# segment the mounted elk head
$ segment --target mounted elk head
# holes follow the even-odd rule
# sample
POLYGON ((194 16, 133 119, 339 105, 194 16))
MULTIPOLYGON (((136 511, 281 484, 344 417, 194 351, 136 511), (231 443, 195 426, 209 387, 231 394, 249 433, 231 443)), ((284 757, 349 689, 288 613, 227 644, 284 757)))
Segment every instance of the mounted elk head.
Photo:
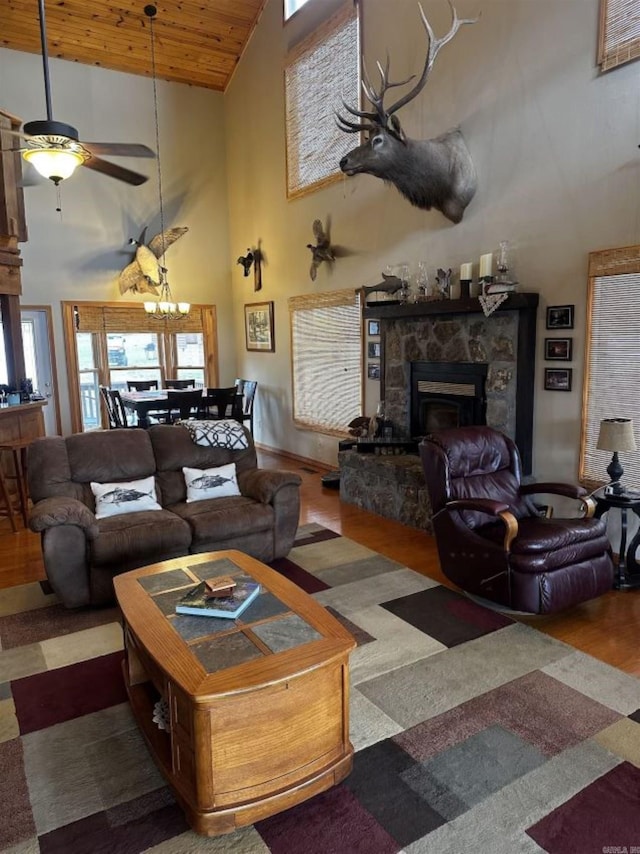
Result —
POLYGON ((419 10, 429 41, 425 64, 420 78, 411 90, 386 109, 383 102, 388 89, 408 84, 416 75, 400 82, 389 82, 389 57, 384 69, 377 63, 381 79, 380 91, 376 91, 363 71, 362 89, 374 110, 368 111, 353 109, 343 99, 343 104, 350 114, 361 120, 357 123, 337 114, 339 128, 352 134, 364 130, 369 132, 368 140, 345 155, 340 162, 340 169, 349 176, 359 173, 368 173, 392 183, 415 206, 428 210, 435 207, 454 223, 460 222, 466 207, 474 196, 477 184, 475 168, 461 132, 457 128, 431 140, 414 140, 406 137, 395 113, 421 92, 441 48, 453 39, 461 25, 475 23, 478 19, 460 19, 450 0, 453 20, 449 33, 440 38, 436 38, 420 3, 419 10))

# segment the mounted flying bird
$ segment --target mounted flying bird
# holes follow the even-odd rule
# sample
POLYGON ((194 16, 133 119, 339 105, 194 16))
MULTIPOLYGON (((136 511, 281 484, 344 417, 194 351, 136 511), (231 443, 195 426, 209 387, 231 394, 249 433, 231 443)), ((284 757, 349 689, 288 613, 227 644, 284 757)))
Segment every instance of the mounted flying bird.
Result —
POLYGON ((325 261, 332 265, 335 260, 335 255, 330 240, 330 224, 328 220, 326 233, 321 220, 315 219, 312 227, 316 244, 307 244, 307 248, 311 249, 312 259, 310 270, 310 279, 315 282, 318 267, 325 261))
POLYGON ((427 54, 422 74, 412 89, 389 107, 382 105, 388 89, 408 84, 416 75, 399 82, 390 82, 389 77, 390 62, 388 56, 385 69, 377 62, 381 80, 379 92, 374 88, 367 75, 363 73, 362 89, 374 110, 359 110, 351 107, 343 100, 343 105, 350 114, 358 118, 358 123, 337 114, 338 126, 347 133, 369 132, 368 140, 345 155, 340 162, 340 169, 349 176, 359 173, 370 174, 392 183, 413 205, 426 210, 436 208, 455 224, 461 221, 465 209, 475 194, 477 183, 475 168, 461 131, 457 128, 435 138, 427 140, 414 140, 406 136, 395 113, 412 100, 422 91, 440 49, 453 39, 461 25, 476 23, 478 19, 459 19, 451 0, 449 0, 453 19, 449 32, 441 38, 436 38, 420 3, 419 10, 429 40, 427 54))
POLYGON ((161 273, 164 269, 159 262, 164 251, 189 230, 187 226, 168 229, 156 235, 146 245, 145 241, 146 227, 139 240, 131 238, 128 244, 136 247, 134 259, 124 268, 119 277, 119 290, 122 295, 129 290, 138 293, 150 293, 157 296, 160 292, 158 287, 161 282, 161 273))

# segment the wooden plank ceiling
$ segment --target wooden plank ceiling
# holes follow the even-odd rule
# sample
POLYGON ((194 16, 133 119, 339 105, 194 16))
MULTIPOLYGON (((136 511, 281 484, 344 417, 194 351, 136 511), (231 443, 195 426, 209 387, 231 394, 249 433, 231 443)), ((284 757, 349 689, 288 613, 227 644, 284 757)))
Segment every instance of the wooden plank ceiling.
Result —
MULTIPOLYGON (((156 3, 157 14, 154 20, 156 72, 158 78, 224 91, 266 0, 168 0, 156 3)), ((144 14, 145 0, 45 0, 48 56, 151 77, 149 18, 144 14)), ((37 0, 0 0, 0 47, 41 54, 37 0)))

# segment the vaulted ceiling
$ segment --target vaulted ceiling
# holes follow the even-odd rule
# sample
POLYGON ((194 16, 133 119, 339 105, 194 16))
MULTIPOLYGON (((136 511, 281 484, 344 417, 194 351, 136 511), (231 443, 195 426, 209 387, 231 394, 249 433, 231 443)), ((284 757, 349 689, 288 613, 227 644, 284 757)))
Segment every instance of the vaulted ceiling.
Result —
MULTIPOLYGON (((224 91, 266 0, 167 0, 155 3, 158 12, 154 20, 156 72, 158 78, 224 91)), ((144 11, 145 0, 45 0, 47 43, 49 56, 141 75, 151 76, 149 20, 144 11)), ((38 19, 38 0, 1 0, 0 47, 41 54, 40 33, 38 19)))

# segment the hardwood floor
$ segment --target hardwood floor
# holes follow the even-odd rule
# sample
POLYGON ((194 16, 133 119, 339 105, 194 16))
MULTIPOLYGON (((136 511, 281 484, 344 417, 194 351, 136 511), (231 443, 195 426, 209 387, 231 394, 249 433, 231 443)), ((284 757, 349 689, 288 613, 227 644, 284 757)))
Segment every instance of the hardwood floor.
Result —
MULTIPOLYGON (((408 527, 341 502, 338 491, 322 487, 320 478, 327 470, 318 464, 291 459, 269 451, 259 451, 260 465, 265 468, 286 468, 297 472, 302 476, 301 503, 301 523, 317 522, 448 586, 453 586, 441 575, 434 539, 425 532, 408 527)), ((640 676, 640 589, 629 591, 612 591, 604 596, 558 615, 546 617, 517 617, 523 622, 611 665, 640 676)), ((12 534, 8 519, 0 519, 0 588, 43 579, 45 575, 40 555, 39 536, 21 528, 16 534, 12 534)))

